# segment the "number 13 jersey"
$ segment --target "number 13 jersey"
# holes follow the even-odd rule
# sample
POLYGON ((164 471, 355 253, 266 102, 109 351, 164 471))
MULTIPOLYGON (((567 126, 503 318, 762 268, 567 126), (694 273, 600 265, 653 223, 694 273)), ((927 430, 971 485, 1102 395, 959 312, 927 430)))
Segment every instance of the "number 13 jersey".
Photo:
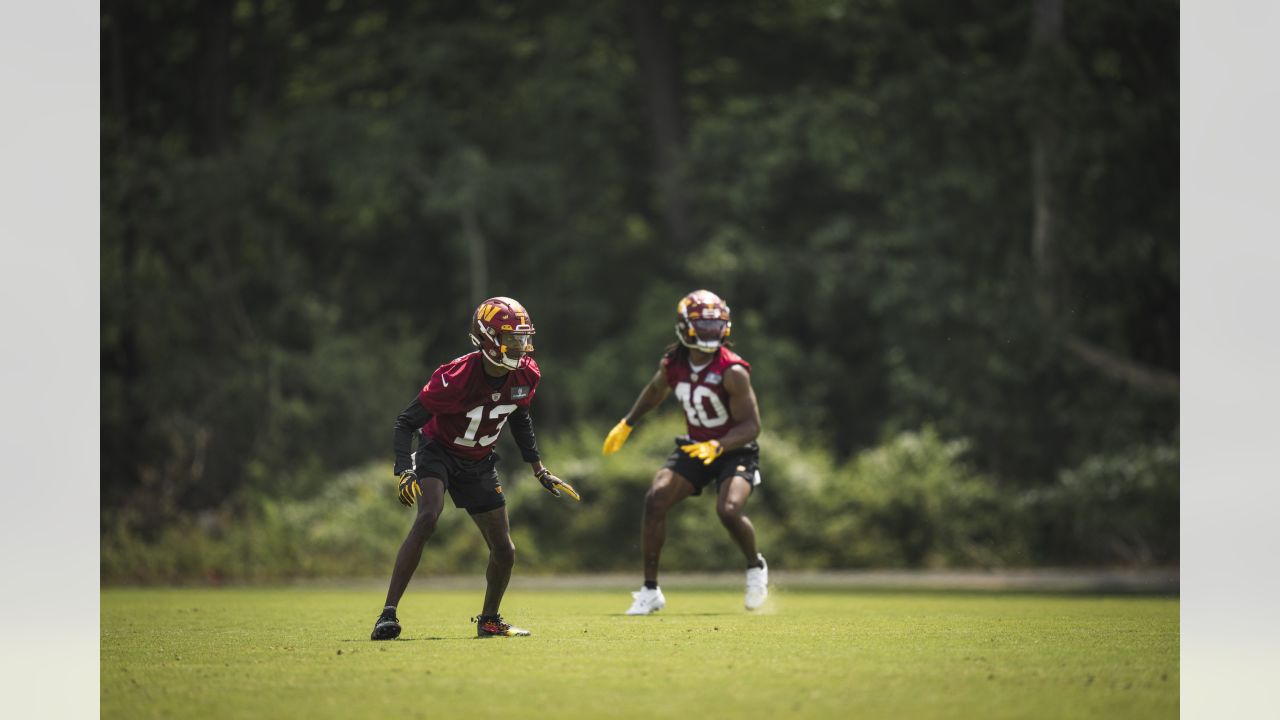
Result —
POLYGON ((494 388, 487 381, 480 354, 476 350, 439 367, 419 394, 418 402, 433 415, 422 429, 423 435, 442 445, 454 456, 476 460, 488 456, 501 433, 510 414, 520 407, 529 408, 540 378, 540 370, 532 357, 524 357, 518 368, 507 373, 501 386, 494 388))
POLYGON ((663 357, 662 362, 667 383, 672 388, 686 415, 689 436, 696 442, 722 438, 738 421, 731 417, 729 394, 724 387, 724 374, 732 365, 740 365, 749 372, 750 364, 728 348, 720 347, 707 365, 695 371, 689 361, 687 354, 676 351, 663 357))

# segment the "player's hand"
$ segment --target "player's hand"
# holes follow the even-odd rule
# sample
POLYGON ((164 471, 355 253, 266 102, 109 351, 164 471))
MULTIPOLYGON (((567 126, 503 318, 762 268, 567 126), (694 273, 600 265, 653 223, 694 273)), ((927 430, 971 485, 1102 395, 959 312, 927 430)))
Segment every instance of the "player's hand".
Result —
POLYGON ((407 470, 400 475, 399 490, 398 494, 400 502, 407 507, 412 507, 417 497, 422 495, 421 487, 418 479, 415 473, 411 470, 407 470))
POLYGON ((703 442, 681 445, 680 449, 685 452, 691 457, 695 459, 701 459, 705 465, 709 465, 724 452, 723 446, 718 440, 712 439, 703 442))
POLYGON ((618 451, 628 438, 633 428, 624 418, 613 427, 608 434, 604 442, 602 452, 605 456, 618 451))
POLYGON ((580 496, 572 486, 555 476, 548 470, 544 468, 541 472, 535 475, 545 489, 556 497, 561 497, 561 491, 565 492, 576 501, 580 501, 580 496))

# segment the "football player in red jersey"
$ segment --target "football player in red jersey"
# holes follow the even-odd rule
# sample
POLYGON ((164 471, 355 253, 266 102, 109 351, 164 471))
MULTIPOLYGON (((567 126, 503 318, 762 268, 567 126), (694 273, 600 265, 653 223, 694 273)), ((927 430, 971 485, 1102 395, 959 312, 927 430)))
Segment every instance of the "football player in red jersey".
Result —
POLYGON ((664 540, 667 513, 675 504, 692 495, 700 495, 705 487, 715 480, 718 517, 742 551, 747 564, 745 605, 748 610, 758 609, 767 599, 768 575, 764 557, 757 550, 753 525, 742 511, 755 486, 760 483, 758 437, 761 426, 757 402, 750 380, 750 364, 727 347, 731 331, 730 309, 722 299, 705 289, 688 294, 677 304, 677 343, 669 347, 652 379, 641 392, 628 414, 610 431, 602 447, 605 455, 618 451, 639 419, 662 402, 673 388, 686 414, 688 436, 676 439, 677 446, 656 475, 645 498, 642 537, 644 585, 634 596, 628 615, 648 615, 665 607, 665 598, 657 582, 659 559, 664 540))
POLYGON ((495 469, 497 456, 491 449, 509 420, 523 459, 531 464, 535 477, 556 497, 562 490, 577 498, 576 491, 542 466, 528 410, 540 379, 539 367, 530 355, 535 329, 524 306, 509 297, 493 297, 481 304, 473 315, 469 336, 478 349, 439 367, 415 399, 398 415, 393 433, 394 471, 399 478, 399 499, 406 506, 418 505, 417 515, 397 555, 383 611, 375 623, 371 640, 396 639, 401 631, 396 614, 397 605, 421 559, 423 547, 434 532, 447 490, 456 507, 466 509, 483 535, 490 552, 486 574, 487 586, 481 615, 474 619, 479 637, 527 636, 531 633, 504 622, 498 608, 508 583, 515 558, 502 488, 495 469), (411 454, 412 438, 421 431, 417 451, 411 454))

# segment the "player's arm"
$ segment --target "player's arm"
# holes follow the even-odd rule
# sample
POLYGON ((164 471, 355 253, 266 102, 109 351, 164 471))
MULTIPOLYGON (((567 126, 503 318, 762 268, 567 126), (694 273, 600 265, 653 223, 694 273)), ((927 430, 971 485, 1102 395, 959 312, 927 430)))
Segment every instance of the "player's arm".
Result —
POLYGON ((706 464, 710 464, 723 453, 742 447, 753 441, 759 434, 761 425, 756 397, 752 388, 748 371, 738 365, 733 365, 724 374, 723 383, 730 400, 730 412, 736 423, 722 438, 681 445, 681 449, 692 457, 701 460, 706 464))
POLYGON ((552 474, 541 461, 533 429, 531 416, 527 407, 517 408, 509 417, 508 423, 512 429, 513 437, 524 461, 530 463, 534 475, 547 491, 558 497, 563 490, 576 500, 580 500, 580 496, 573 487, 552 474))
POLYGON ((421 492, 416 475, 412 470, 413 464, 411 456, 413 435, 429 421, 432 416, 422 405, 419 398, 415 397, 413 401, 397 416, 393 430, 394 474, 400 478, 399 496, 401 503, 410 506, 421 492))
POLYGON ((660 367, 648 383, 642 390, 629 412, 609 433, 604 443, 603 453, 607 455, 619 450, 640 418, 661 404, 670 393, 670 387, 666 381, 665 367, 660 367))
POLYGON ((646 414, 660 405, 670 393, 670 387, 667 383, 665 368, 660 368, 643 389, 628 414, 624 418, 624 422, 633 427, 646 414))
POLYGON ((535 473, 542 468, 542 465, 534 434, 531 416, 527 407, 518 407, 509 417, 508 423, 512 430, 513 437, 521 453, 522 459, 533 466, 535 473))
POLYGON ((423 407, 416 396, 405 409, 397 416, 393 430, 393 447, 395 462, 393 471, 397 476, 412 468, 412 461, 411 456, 413 435, 421 429, 431 418, 432 414, 423 407))
POLYGON ((749 372, 740 365, 733 365, 724 373, 723 384, 729 395, 731 416, 736 420, 736 424, 719 440, 724 451, 730 451, 746 445, 758 438, 761 427, 757 399, 751 385, 749 372))

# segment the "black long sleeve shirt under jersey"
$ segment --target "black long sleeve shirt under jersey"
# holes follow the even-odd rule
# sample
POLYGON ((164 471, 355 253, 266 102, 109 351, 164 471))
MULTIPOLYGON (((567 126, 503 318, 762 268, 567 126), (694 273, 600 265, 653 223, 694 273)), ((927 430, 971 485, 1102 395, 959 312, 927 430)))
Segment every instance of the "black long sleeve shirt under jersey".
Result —
MULTIPOLYGON (((393 434, 393 448, 395 459, 393 473, 398 476, 413 467, 412 454, 413 436, 431 419, 432 414, 424 408, 415 397, 396 419, 393 434)), ((512 429, 513 437, 524 461, 531 463, 539 461, 540 457, 528 408, 520 407, 509 415, 508 424, 512 429)))

